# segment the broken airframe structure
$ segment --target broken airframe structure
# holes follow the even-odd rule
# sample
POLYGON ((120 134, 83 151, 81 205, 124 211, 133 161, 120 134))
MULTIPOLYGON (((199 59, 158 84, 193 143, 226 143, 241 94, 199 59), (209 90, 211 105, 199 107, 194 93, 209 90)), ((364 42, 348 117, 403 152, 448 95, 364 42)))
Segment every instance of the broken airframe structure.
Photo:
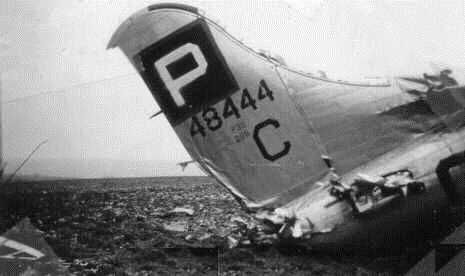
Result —
POLYGON ((445 202, 434 172, 439 161, 453 153, 465 150, 463 122, 464 115, 463 102, 457 100, 465 97, 463 86, 439 91, 430 89, 416 90, 409 87, 415 83, 397 85, 403 78, 377 84, 336 81, 291 69, 278 60, 254 51, 236 39, 194 7, 176 4, 156 4, 139 11, 122 23, 109 42, 108 48, 119 47, 143 78, 163 112, 194 161, 209 175, 214 177, 230 191, 242 205, 260 220, 278 225, 279 232, 289 231, 294 238, 313 237, 309 240, 314 244, 341 246, 349 241, 359 247, 367 240, 378 245, 381 239, 389 243, 385 233, 398 233, 416 226, 419 218, 445 202), (360 218, 360 214, 372 212, 396 201, 395 207, 382 211, 369 219, 360 218), (410 222, 399 227, 401 220, 410 222), (326 233, 314 237, 315 233, 326 233))

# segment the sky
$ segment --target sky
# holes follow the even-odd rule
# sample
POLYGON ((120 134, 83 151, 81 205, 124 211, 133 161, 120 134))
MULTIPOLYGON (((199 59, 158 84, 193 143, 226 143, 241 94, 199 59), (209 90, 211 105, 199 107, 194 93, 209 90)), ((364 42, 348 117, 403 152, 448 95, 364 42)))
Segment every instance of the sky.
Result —
MULTIPOLYGON (((134 12, 157 1, 66 0, 23 1, 1 0, 0 5, 0 82, 2 93, 3 157, 10 172, 40 143, 47 140, 22 171, 26 174, 39 173, 60 176, 87 177, 172 175, 183 174, 202 174, 194 165, 183 172, 173 164, 191 159, 164 117, 148 118, 159 109, 145 85, 119 50, 105 50, 109 39, 121 22, 134 12)), ((263 49, 282 56, 291 67, 310 72, 325 71, 330 78, 356 80, 366 77, 421 73, 430 70, 429 62, 465 66, 465 5, 463 0, 435 1, 431 0, 353 1, 336 0, 332 1, 250 1, 178 1, 199 7, 211 18, 254 49, 263 49)))

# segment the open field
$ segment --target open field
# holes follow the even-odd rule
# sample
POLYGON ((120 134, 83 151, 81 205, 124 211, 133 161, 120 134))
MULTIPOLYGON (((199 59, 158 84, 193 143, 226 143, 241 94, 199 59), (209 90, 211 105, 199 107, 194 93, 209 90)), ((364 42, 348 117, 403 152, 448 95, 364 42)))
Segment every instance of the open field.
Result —
POLYGON ((29 217, 33 225, 43 232, 45 239, 54 251, 65 263, 69 271, 79 275, 124 274, 137 275, 272 275, 391 275, 402 274, 422 256, 416 254, 404 254, 400 256, 386 256, 373 259, 369 256, 352 257, 343 255, 330 255, 314 252, 304 247, 292 247, 281 244, 254 244, 253 239, 233 249, 228 249, 228 236, 237 237, 238 225, 235 220, 242 220, 248 224, 252 220, 224 189, 208 177, 161 177, 155 178, 61 180, 42 182, 18 183, 14 186, 4 188, 0 195, 0 233, 7 231, 24 217, 29 217), (177 207, 185 207, 195 212, 191 214, 169 212, 177 207))

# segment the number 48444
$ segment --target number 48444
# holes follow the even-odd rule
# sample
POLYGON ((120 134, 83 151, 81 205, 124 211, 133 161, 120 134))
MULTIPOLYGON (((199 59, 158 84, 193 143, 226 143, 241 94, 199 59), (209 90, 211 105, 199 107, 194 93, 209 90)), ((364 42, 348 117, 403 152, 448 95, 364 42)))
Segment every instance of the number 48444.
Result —
MULTIPOLYGON (((223 124, 223 121, 231 117, 238 119, 241 118, 241 111, 249 108, 254 110, 258 109, 257 101, 245 87, 242 92, 238 105, 235 104, 231 97, 227 97, 224 102, 222 111, 219 112, 215 107, 211 106, 203 110, 199 119, 196 114, 192 117, 190 131, 191 136, 200 135, 204 137, 206 136, 206 130, 215 131, 221 128, 223 124)), ((265 81, 261 79, 256 98, 260 101, 268 98, 271 101, 275 100, 274 99, 273 93, 269 88, 265 81)))

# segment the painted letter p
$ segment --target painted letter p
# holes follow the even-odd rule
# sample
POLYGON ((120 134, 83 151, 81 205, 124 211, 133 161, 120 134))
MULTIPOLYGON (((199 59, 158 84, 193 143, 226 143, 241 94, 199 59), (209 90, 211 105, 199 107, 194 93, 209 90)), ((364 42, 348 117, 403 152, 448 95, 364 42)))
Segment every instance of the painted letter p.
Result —
POLYGON ((192 43, 187 43, 182 46, 177 48, 168 54, 162 57, 154 63, 155 67, 166 87, 169 91, 172 98, 178 107, 185 106, 185 100, 180 91, 184 87, 206 73, 208 64, 203 54, 198 46, 192 43), (166 67, 191 53, 197 63, 197 67, 174 79, 166 67))

